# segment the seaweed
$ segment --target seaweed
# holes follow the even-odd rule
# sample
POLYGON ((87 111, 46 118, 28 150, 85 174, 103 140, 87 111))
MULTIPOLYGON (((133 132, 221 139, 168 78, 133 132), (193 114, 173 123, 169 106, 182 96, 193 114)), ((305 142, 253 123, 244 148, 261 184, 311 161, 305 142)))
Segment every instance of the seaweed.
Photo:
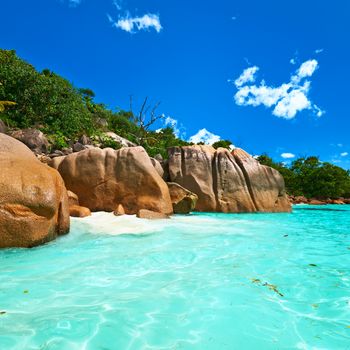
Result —
POLYGON ((271 284, 267 282, 263 282, 259 279, 255 278, 251 278, 252 282, 253 283, 266 287, 270 290, 274 292, 280 296, 283 297, 285 296, 279 291, 277 286, 273 284, 271 284))

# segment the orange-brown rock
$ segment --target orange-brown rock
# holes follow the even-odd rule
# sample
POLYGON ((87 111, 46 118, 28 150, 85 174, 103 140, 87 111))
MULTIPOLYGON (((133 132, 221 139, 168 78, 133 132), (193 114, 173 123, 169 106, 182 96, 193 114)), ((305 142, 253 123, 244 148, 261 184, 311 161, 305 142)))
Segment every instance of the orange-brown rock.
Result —
POLYGON ((173 182, 167 182, 173 207, 174 213, 181 214, 187 214, 194 210, 198 199, 197 195, 178 184, 173 182))
POLYGON ((125 215, 125 211, 123 206, 120 203, 113 212, 114 215, 117 216, 125 215))
POLYGON ((48 141, 46 137, 40 130, 36 129, 28 128, 29 129, 18 130, 14 131, 11 135, 13 137, 22 142, 28 147, 36 154, 47 153, 49 146, 49 145, 48 141))
POLYGON ((338 199, 333 199, 332 201, 331 199, 331 204, 338 204, 342 205, 345 204, 344 200, 338 199))
POLYGON ((64 180, 67 188, 78 195, 80 205, 87 207, 92 211, 114 211, 117 205, 121 204, 124 208, 126 214, 135 214, 141 209, 146 209, 162 213, 169 214, 173 211, 168 188, 166 184, 154 167, 148 155, 142 147, 132 147, 128 148, 123 148, 117 151, 109 148, 103 149, 95 148, 86 150, 68 155, 62 159, 53 162, 52 165, 57 168, 64 180))
POLYGON ((308 203, 308 204, 313 205, 323 205, 328 204, 324 201, 323 201, 316 199, 310 199, 308 203))
POLYGON ((9 247, 32 247, 49 241, 69 231, 69 214, 67 193, 62 179, 58 172, 37 160, 33 153, 22 143, 4 134, 0 134, 0 248, 9 247))
POLYGON ((71 191, 68 190, 67 192, 68 198, 69 206, 73 206, 74 205, 79 206, 79 199, 77 195, 71 191))
POLYGON ((292 209, 285 192, 283 177, 274 169, 262 165, 252 157, 242 150, 238 149, 231 153, 228 149, 220 148, 215 150, 212 146, 194 146, 174 147, 169 149, 169 173, 170 181, 175 182, 197 195, 198 199, 196 211, 221 212, 288 212, 292 209))
POLYGON ((137 216, 138 218, 154 220, 155 219, 168 219, 169 217, 169 216, 163 213, 155 212, 150 210, 144 209, 142 209, 138 211, 137 216))
POLYGON ((70 216, 74 217, 83 218, 89 216, 91 216, 91 212, 90 209, 82 206, 76 205, 71 205, 70 207, 69 205, 69 210, 70 216))
POLYGON ((302 196, 294 196, 296 197, 291 197, 292 203, 295 204, 306 204, 308 203, 308 199, 306 197, 302 196))

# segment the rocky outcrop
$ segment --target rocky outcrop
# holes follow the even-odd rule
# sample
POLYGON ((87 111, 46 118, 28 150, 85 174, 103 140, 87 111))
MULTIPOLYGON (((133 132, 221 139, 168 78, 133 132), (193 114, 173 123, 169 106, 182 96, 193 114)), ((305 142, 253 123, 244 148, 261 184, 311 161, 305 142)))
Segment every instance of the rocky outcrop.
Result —
POLYGON ((114 215, 116 216, 120 216, 125 215, 125 211, 123 206, 120 203, 113 212, 114 215))
POLYGON ((132 142, 118 135, 113 132, 112 132, 109 131, 104 133, 105 136, 111 139, 117 143, 122 147, 134 147, 137 145, 132 142))
POLYGON ((11 247, 32 247, 49 241, 69 231, 69 213, 67 192, 62 179, 57 171, 41 163, 25 145, 11 137, 0 133, 0 248, 11 247))
POLYGON ((0 119, 0 133, 5 133, 7 132, 7 128, 4 122, 0 119))
POLYGON ((43 133, 40 130, 34 129, 29 128, 29 129, 18 130, 14 132, 10 135, 23 143, 32 150, 35 154, 39 154, 46 153, 48 152, 49 144, 47 139, 43 133))
POLYGON ((75 205, 79 206, 79 200, 77 195, 71 191, 68 190, 67 192, 68 198, 68 202, 70 207, 71 206, 75 205))
POLYGON ((135 214, 141 209, 146 209, 161 213, 169 214, 172 213, 172 206, 169 191, 167 185, 157 172, 146 152, 142 147, 132 147, 121 149, 116 151, 110 148, 102 149, 97 148, 85 150, 78 153, 74 153, 64 157, 57 158, 52 162, 52 166, 56 168, 60 173, 64 180, 67 188, 78 195, 80 205, 87 207, 92 211, 113 211, 120 203, 123 207, 126 214, 135 214))
POLYGON ((154 158, 150 158, 153 165, 156 170, 161 177, 163 178, 164 174, 164 171, 162 166, 158 160, 154 158))
POLYGON ((243 150, 237 149, 232 152, 223 148, 215 150, 212 146, 194 146, 174 147, 169 149, 169 159, 168 164, 170 181, 175 182, 197 195, 198 199, 196 211, 221 212, 287 212, 291 210, 290 204, 285 192, 283 177, 276 170, 262 165, 243 150))
POLYGON ((69 210, 70 216, 79 218, 83 218, 89 216, 91 216, 91 212, 89 208, 84 207, 77 205, 71 205, 70 207, 69 205, 69 210))
POLYGON ((142 209, 137 212, 137 217, 143 219, 155 220, 158 219, 168 219, 169 217, 169 216, 163 213, 155 212, 150 210, 144 209, 142 209))
POLYGON ((172 182, 167 182, 173 207, 174 214, 187 214, 191 212, 195 209, 198 198, 198 196, 192 192, 188 190, 176 183, 172 182))

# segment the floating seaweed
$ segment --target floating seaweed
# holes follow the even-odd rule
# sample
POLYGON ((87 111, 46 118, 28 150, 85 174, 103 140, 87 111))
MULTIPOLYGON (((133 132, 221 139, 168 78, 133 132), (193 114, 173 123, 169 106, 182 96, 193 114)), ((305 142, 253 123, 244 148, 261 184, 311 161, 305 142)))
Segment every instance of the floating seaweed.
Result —
POLYGON ((274 292, 279 295, 279 296, 284 297, 284 296, 278 289, 276 285, 271 284, 267 282, 262 282, 260 279, 252 278, 252 283, 253 283, 266 287, 270 290, 274 292))

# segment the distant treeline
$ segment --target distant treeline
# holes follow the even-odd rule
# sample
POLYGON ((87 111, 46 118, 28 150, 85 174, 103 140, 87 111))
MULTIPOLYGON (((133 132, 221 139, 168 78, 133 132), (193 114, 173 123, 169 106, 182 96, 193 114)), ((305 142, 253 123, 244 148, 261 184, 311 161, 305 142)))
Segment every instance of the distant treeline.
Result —
POLYGON ((324 162, 320 161, 319 157, 313 156, 305 158, 299 158, 292 162, 290 166, 287 166, 282 163, 276 163, 267 155, 265 154, 258 157, 259 162, 274 168, 280 172, 284 178, 288 194, 298 196, 304 196, 308 198, 312 198, 325 199, 329 198, 333 199, 341 197, 348 198, 350 197, 350 172, 345 170, 342 168, 328 162, 324 162))

